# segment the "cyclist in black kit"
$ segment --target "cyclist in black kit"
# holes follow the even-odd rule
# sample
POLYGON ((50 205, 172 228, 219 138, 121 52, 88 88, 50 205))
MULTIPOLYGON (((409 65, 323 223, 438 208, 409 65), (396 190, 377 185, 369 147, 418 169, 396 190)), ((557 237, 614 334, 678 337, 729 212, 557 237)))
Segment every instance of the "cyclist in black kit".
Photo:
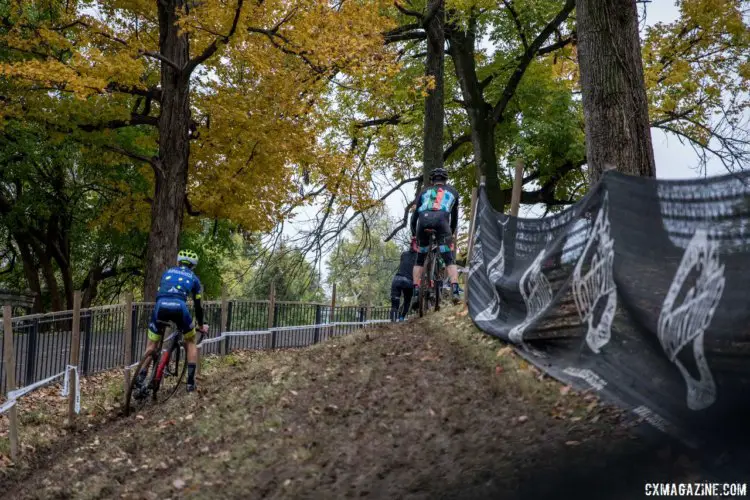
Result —
POLYGON ((458 270, 453 257, 453 238, 455 234, 458 222, 459 195, 453 187, 447 184, 448 174, 444 168, 437 168, 431 171, 430 178, 432 185, 422 190, 416 198, 416 210, 412 213, 411 224, 412 241, 417 240, 419 247, 419 252, 416 264, 413 269, 414 295, 418 297, 421 276, 426 255, 429 250, 430 238, 430 232, 426 232, 425 228, 434 231, 441 255, 446 265, 446 269, 450 279, 454 302, 459 300, 458 270))
POLYGON ((412 302, 413 284, 412 277, 413 269, 416 262, 417 254, 416 248, 413 247, 401 253, 399 269, 393 279, 391 287, 391 303, 392 305, 390 318, 392 322, 405 320, 412 302), (402 293, 404 298, 403 306, 399 305, 402 293))

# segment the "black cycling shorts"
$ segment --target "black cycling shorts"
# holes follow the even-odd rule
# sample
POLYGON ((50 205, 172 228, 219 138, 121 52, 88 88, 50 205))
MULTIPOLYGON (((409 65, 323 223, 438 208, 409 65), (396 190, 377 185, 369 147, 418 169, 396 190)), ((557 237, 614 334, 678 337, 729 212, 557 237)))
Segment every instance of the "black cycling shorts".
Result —
POLYGON ((422 267, 429 249, 431 236, 434 232, 437 243, 440 247, 439 251, 442 255, 446 265, 452 265, 454 261, 451 248, 452 244, 452 234, 450 226, 450 213, 442 211, 427 211, 419 214, 417 222, 417 228, 416 235, 419 248, 419 253, 417 257, 417 265, 422 267))

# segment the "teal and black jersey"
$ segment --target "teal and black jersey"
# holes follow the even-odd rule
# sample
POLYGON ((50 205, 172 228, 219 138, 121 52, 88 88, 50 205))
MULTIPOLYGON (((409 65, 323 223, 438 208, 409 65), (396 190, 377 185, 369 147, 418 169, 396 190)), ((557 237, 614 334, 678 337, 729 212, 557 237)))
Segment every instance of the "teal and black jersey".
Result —
POLYGON ((412 235, 416 235, 417 226, 417 222, 421 214, 429 212, 435 212, 444 213, 446 218, 450 217, 450 223, 451 233, 455 233, 457 227, 458 219, 459 196, 456 190, 452 186, 445 184, 436 184, 423 189, 416 198, 416 209, 412 215, 411 222, 411 229, 412 235))
POLYGON ((157 295, 157 300, 163 298, 174 298, 186 301, 191 294, 193 299, 200 300, 202 291, 202 286, 198 277, 191 269, 185 266, 171 267, 162 275, 157 295))

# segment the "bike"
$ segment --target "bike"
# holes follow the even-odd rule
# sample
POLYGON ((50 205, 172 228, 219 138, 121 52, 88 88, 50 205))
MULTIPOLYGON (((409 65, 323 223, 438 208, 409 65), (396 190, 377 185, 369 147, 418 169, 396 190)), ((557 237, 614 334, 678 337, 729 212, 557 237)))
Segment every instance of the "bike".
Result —
MULTIPOLYGON (((187 369, 187 354, 183 334, 172 321, 158 321, 157 325, 166 327, 164 334, 153 350, 144 354, 136 368, 131 379, 125 396, 124 415, 129 416, 132 407, 136 412, 145 406, 149 399, 155 403, 163 403, 175 394, 185 376, 187 369), (137 382, 138 376, 142 368, 148 365, 147 374, 140 387, 137 382), (169 347, 163 349, 164 344, 169 347)), ((199 343, 203 335, 195 340, 199 343)))
POLYGON ((420 282, 418 302, 418 309, 419 317, 423 317, 426 312, 434 308, 435 311, 439 311, 442 285, 445 275, 445 266, 439 252, 439 246, 436 241, 435 231, 430 229, 425 229, 425 232, 430 233, 430 238, 429 249, 425 261, 420 282))

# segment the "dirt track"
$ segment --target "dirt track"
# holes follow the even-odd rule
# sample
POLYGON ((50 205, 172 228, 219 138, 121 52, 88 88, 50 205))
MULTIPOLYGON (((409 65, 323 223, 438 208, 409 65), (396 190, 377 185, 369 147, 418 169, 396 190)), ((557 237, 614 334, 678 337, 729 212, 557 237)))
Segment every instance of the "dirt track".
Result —
POLYGON ((3 498, 347 498, 351 497, 428 499, 439 498, 642 498, 646 480, 687 481, 701 479, 694 472, 696 464, 659 443, 648 444, 636 438, 617 411, 601 407, 592 396, 575 395, 549 379, 539 380, 539 374, 499 344, 477 333, 466 319, 456 316, 455 311, 425 320, 384 327, 298 351, 234 354, 206 370, 199 395, 180 394, 157 411, 109 422, 97 430, 66 439, 37 460, 32 470, 11 474, 0 483, 3 498))

